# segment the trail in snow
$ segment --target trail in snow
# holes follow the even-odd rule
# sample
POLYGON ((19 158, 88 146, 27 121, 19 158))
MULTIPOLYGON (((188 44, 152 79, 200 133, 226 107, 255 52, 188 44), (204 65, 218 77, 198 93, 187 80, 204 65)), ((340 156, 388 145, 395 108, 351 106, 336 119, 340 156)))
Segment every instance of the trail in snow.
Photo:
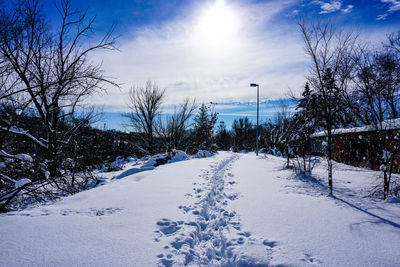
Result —
POLYGON ((232 185, 235 184, 234 177, 230 170, 234 162, 239 158, 239 154, 233 154, 219 162, 215 162, 209 166, 211 170, 204 170, 201 178, 205 182, 199 183, 195 183, 194 194, 186 194, 187 197, 198 199, 193 206, 178 206, 188 217, 188 221, 172 221, 165 218, 157 222, 158 230, 155 231, 158 235, 155 240, 158 241, 163 238, 168 238, 170 245, 164 246, 164 253, 157 254, 160 266, 184 265, 221 266, 247 266, 249 265, 266 266, 269 260, 272 247, 276 246, 276 242, 265 240, 261 242, 252 237, 250 232, 242 231, 239 218, 234 211, 228 209, 228 203, 236 198, 240 195, 232 189, 232 185), (265 258, 261 259, 262 263, 246 254, 246 249, 254 250, 256 246, 260 250, 264 250, 265 258), (245 250, 243 245, 247 245, 245 250))
MULTIPOLYGON (((46 205, 0 215, 0 266, 185 266, 294 266, 399 266, 400 252, 400 203, 373 200, 361 193, 376 179, 377 172, 337 164, 334 178, 335 198, 327 197, 326 180, 326 165, 318 165, 313 171, 313 178, 294 178, 291 170, 283 169, 284 159, 271 156, 257 158, 253 153, 237 154, 229 152, 220 152, 213 157, 180 162, 159 167, 151 171, 133 174, 100 187, 94 188, 46 205)), ((134 166, 126 166, 123 170, 107 174, 108 180, 134 166)))

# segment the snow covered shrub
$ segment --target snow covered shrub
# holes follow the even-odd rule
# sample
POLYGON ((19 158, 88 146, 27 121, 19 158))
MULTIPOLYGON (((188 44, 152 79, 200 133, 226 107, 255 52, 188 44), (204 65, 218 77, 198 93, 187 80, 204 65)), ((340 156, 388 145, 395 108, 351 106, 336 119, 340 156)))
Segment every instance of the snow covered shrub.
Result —
POLYGON ((62 160, 56 177, 50 175, 47 164, 33 159, 32 157, 26 154, 20 154, 12 155, 0 150, 0 212, 5 212, 22 208, 30 204, 40 202, 44 202, 75 193, 92 187, 98 184, 98 178, 92 174, 89 170, 83 170, 77 171, 77 166, 76 161, 70 158, 66 158, 62 160))
POLYGON ((395 174, 391 174, 390 184, 386 187, 382 185, 382 181, 384 176, 384 172, 379 172, 379 176, 377 176, 376 180, 372 186, 370 192, 370 196, 375 198, 387 200, 390 197, 400 198, 400 179, 399 175, 395 174))
POLYGON ((39 162, 33 161, 32 157, 26 154, 22 154, 12 155, 1 151, 0 156, 0 212, 5 212, 11 210, 17 209, 29 203, 33 202, 35 198, 40 198, 35 186, 42 183, 47 180, 47 166, 44 164, 39 162))
POLYGON ((171 158, 172 157, 168 154, 164 157, 162 157, 155 159, 155 162, 154 166, 156 167, 160 165, 164 165, 164 164, 168 163, 168 162, 171 158))
POLYGON ((170 159, 169 163, 181 161, 190 159, 189 158, 189 157, 184 151, 180 150, 175 150, 175 149, 169 154, 171 155, 171 159, 170 159))
POLYGON ((122 170, 126 163, 132 162, 136 160, 135 158, 131 157, 126 158, 121 156, 117 156, 119 157, 116 157, 115 161, 111 162, 107 167, 106 171, 109 172, 115 171, 122 170))
POLYGON ((150 157, 144 157, 139 160, 145 163, 141 166, 144 167, 155 167, 169 163, 172 163, 181 161, 189 159, 189 157, 184 151, 178 150, 173 149, 171 152, 164 153, 155 155, 150 157))
POLYGON ((312 171, 317 161, 315 157, 311 155, 307 155, 301 156, 297 155, 291 159, 293 171, 294 172, 296 176, 311 176, 312 171))
POLYGON ((170 163, 181 161, 189 159, 188 155, 183 151, 174 149, 172 152, 165 153, 163 154, 159 154, 153 157, 154 159, 155 157, 155 162, 154 167, 165 164, 170 163))
POLYGON ((394 180, 391 186, 391 196, 396 196, 394 197, 400 198, 400 179, 395 179, 397 180, 394 180))
POLYGON ((212 155, 212 153, 206 150, 200 150, 192 157, 195 158, 202 158, 211 157, 212 155))

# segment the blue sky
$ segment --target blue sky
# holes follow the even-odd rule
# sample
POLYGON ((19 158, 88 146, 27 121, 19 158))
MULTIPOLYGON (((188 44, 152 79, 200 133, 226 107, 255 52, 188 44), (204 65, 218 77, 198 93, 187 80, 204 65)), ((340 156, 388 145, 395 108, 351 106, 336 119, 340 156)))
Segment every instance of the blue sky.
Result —
MULTIPOLYGON (((254 102, 241 103, 237 102, 233 102, 231 103, 214 103, 214 111, 218 113, 218 119, 217 126, 221 122, 223 122, 228 130, 232 128, 233 120, 246 117, 256 125, 257 112, 256 103, 254 102)), ((289 99, 279 99, 275 100, 267 100, 259 103, 259 124, 275 120, 277 112, 282 110, 281 103, 283 103, 286 109, 289 114, 294 112, 295 108, 294 102, 289 99)), ((129 119, 125 117, 123 113, 119 112, 104 112, 100 120, 95 123, 94 126, 103 129, 117 129, 125 131, 129 131, 129 119)), ((173 105, 164 106, 163 118, 170 116, 174 107, 173 105)), ((194 116, 193 116, 191 121, 193 122, 194 116)))
MULTIPOLYGON (((358 1, 344 0, 277 0, 273 1, 239 0, 210 0, 206 1, 182 0, 152 0, 148 1, 140 0, 72 0, 72 7, 79 9, 89 8, 88 15, 96 15, 95 27, 99 36, 115 23, 116 27, 115 34, 122 36, 118 40, 119 51, 100 52, 93 55, 93 61, 102 62, 106 74, 115 78, 117 82, 122 84, 120 89, 110 87, 106 93, 91 97, 87 102, 104 107, 105 114, 110 114, 106 123, 112 128, 118 128, 119 122, 118 115, 127 111, 126 105, 127 93, 131 86, 140 86, 150 79, 168 91, 164 104, 164 109, 167 114, 172 106, 180 103, 185 97, 194 97, 198 103, 210 101, 220 103, 218 109, 219 115, 231 118, 251 114, 256 95, 255 88, 250 88, 249 83, 260 83, 260 99, 266 103, 262 114, 267 118, 275 108, 273 104, 276 99, 287 98, 288 90, 297 91, 303 88, 309 62, 304 53, 302 40, 296 23, 301 16, 309 19, 322 18, 332 18, 341 27, 359 32, 360 39, 373 45, 379 45, 389 33, 400 29, 400 0, 362 0, 358 1)), ((54 1, 41 1, 50 19, 56 21, 57 15, 54 8, 54 1)))

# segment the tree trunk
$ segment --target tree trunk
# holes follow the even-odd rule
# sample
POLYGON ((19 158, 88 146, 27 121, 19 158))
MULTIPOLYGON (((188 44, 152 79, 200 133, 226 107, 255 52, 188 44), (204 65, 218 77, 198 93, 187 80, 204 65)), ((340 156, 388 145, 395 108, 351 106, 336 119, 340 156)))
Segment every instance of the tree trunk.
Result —
POLYGON ((289 162, 290 164, 289 157, 289 152, 287 151, 289 151, 287 147, 286 152, 287 160, 286 164, 286 168, 289 168, 289 162))
POLYGON ((49 166, 48 166, 51 178, 55 178, 57 175, 57 137, 55 132, 49 131, 48 136, 48 152, 47 159, 49 162, 49 166))
POLYGON ((332 194, 333 192, 332 172, 332 137, 331 132, 332 131, 328 130, 328 181, 329 189, 330 193, 328 194, 332 194))
POLYGON ((386 200, 388 195, 388 180, 387 175, 387 171, 386 169, 383 171, 384 175, 384 192, 383 199, 386 200))

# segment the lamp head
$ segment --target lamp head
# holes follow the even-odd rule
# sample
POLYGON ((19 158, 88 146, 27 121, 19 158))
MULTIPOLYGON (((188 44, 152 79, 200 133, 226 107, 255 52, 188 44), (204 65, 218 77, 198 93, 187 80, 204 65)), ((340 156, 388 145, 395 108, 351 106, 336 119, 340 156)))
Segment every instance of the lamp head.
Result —
POLYGON ((257 87, 258 85, 259 84, 252 83, 251 82, 250 87, 257 87))

